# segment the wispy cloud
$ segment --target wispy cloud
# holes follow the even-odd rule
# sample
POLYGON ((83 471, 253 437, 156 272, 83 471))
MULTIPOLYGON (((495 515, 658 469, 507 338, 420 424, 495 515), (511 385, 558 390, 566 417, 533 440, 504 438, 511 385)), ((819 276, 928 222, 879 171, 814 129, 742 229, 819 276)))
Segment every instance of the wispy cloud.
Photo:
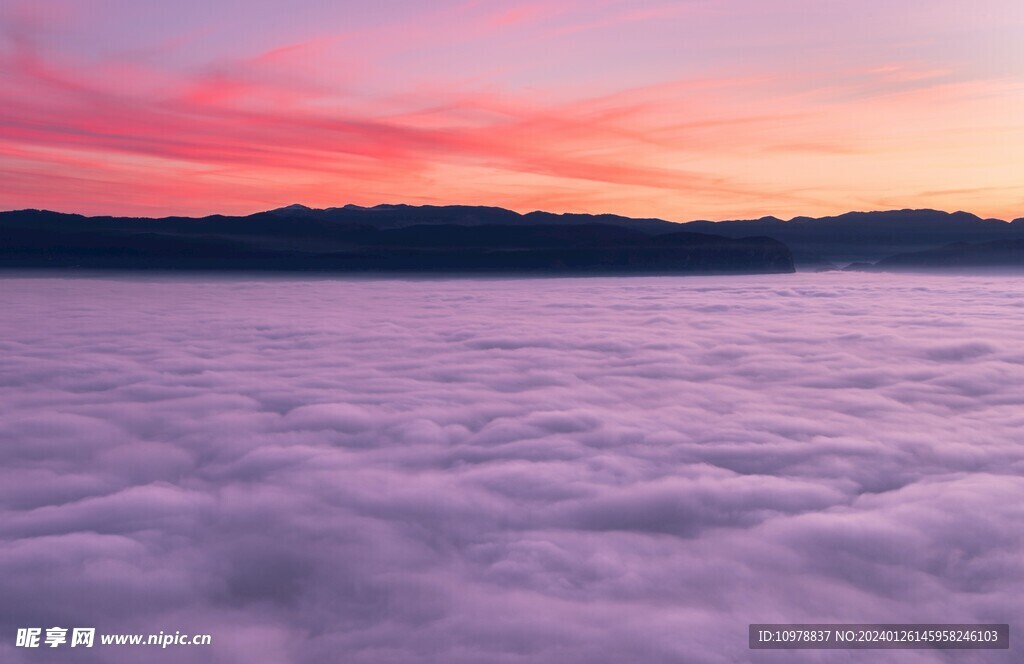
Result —
MULTIPOLYGON (((1018 133, 999 137, 988 128, 1012 124, 1024 92, 1012 76, 979 73, 976 67, 911 54, 833 57, 792 66, 776 40, 753 31, 737 8, 701 3, 656 4, 638 8, 618 2, 555 5, 473 2, 400 12, 390 17, 323 14, 315 25, 297 13, 281 37, 240 44, 183 13, 179 31, 154 34, 154 48, 92 42, 101 24, 65 19, 71 8, 51 3, 42 14, 20 1, 4 24, 0 61, 5 77, 6 102, 0 112, 0 139, 8 156, 0 165, 13 179, 0 197, 2 207, 52 207, 90 212, 244 212, 296 200, 323 205, 391 200, 481 203, 680 218, 837 212, 869 199, 911 199, 925 191, 1008 187, 1018 133), (146 208, 128 206, 109 190, 113 180, 148 193, 146 208), (729 56, 739 35, 766 58, 737 63, 729 56), (704 34, 731 21, 735 30, 717 51, 704 34), (77 180, 73 197, 32 179, 77 180), (162 199, 162 179, 188 195, 162 199), (946 164, 984 162, 992 166, 966 172, 946 164), (139 157, 149 160, 146 172, 129 172, 139 157), (666 27, 677 26, 682 36, 666 43, 666 27), (638 40, 638 25, 649 31, 650 44, 638 40), (617 61, 637 75, 619 76, 617 61), (608 42, 605 29, 617 30, 620 37, 608 42)), ((1016 199, 995 194, 977 212, 1013 216, 1016 199)), ((264 20, 273 5, 257 4, 252 11, 264 20)))

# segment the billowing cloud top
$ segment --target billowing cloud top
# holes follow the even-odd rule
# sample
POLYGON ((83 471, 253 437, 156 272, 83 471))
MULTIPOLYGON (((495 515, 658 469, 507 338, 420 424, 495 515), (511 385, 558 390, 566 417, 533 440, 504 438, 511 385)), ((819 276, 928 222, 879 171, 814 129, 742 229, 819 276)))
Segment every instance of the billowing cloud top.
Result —
POLYGON ((1021 216, 1024 95, 1024 10, 1018 0, 994 0, 966 5, 960 0, 864 0, 856 3, 807 0, 695 0, 522 2, 510 0, 365 3, 315 0, 250 0, 246 1, 6 0, 0 16, 0 63, 4 92, 0 113, 0 208, 44 207, 93 214, 242 213, 298 202, 319 206, 391 202, 489 204, 515 209, 616 213, 674 219, 810 215, 899 207, 962 209, 1005 218, 1021 216))
MULTIPOLYGON (((954 662, 928 651, 749 652, 745 632, 750 622, 1007 622, 1021 634, 1024 519, 1019 385, 1024 383, 1024 335, 1018 285, 992 279, 833 274, 775 277, 454 281, 245 281, 8 279, 0 284, 0 441, 0 634, 0 660, 38 662, 40 653, 12 647, 17 626, 94 626, 105 632, 209 632, 214 646, 140 651, 103 649, 75 652, 77 662, 340 662, 954 662)), ((1020 650, 956 654, 957 662, 1012 662, 1020 650)))

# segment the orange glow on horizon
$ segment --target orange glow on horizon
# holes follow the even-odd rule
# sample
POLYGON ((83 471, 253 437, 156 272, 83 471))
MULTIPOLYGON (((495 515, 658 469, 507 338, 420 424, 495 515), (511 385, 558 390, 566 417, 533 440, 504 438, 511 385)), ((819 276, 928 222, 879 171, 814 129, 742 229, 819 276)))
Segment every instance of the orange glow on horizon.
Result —
MULTIPOLYGON (((1009 219, 1024 215, 1024 65, 1019 58, 986 68, 969 54, 935 52, 921 33, 917 52, 901 43, 869 52, 843 44, 856 25, 825 46, 804 35, 789 48, 777 45, 787 27, 747 2, 733 2, 733 12, 700 2, 685 8, 659 2, 640 12, 618 2, 552 5, 505 2, 453 4, 412 20, 401 12, 352 27, 344 6, 332 20, 347 27, 331 32, 329 20, 277 27, 266 18, 284 12, 283 4, 260 0, 252 25, 261 47, 218 42, 197 11, 189 30, 164 35, 154 14, 150 50, 108 43, 97 22, 73 21, 64 2, 31 4, 17 0, 0 31, 0 61, 6 89, 0 116, 0 209, 34 207, 92 214, 243 214, 297 202, 314 207, 381 203, 497 205, 519 211, 604 212, 678 220, 836 214, 850 210, 928 207, 1009 219), (696 35, 692 53, 654 60, 661 50, 673 54, 669 27, 696 35), (727 48, 737 30, 763 58, 737 60, 727 48), (603 59, 597 47, 615 35, 611 56, 603 59), (699 30, 719 31, 719 41, 699 39, 699 30)), ((958 28, 953 3, 941 1, 921 29, 942 35, 961 28, 988 39, 1021 22, 1009 3, 958 28)), ((842 22, 823 9, 808 22, 842 22)))

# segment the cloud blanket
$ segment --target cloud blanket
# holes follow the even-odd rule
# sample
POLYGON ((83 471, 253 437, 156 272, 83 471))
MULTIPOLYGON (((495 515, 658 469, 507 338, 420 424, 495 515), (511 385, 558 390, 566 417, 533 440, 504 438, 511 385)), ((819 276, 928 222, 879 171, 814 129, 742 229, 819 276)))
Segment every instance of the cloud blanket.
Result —
POLYGON ((125 662, 446 663, 1012 662, 1020 655, 1010 652, 844 651, 748 651, 748 622, 1011 622, 1011 644, 1024 626, 1024 455, 1020 385, 1024 384, 1024 284, 1016 278, 843 274, 766 277, 462 280, 4 278, 0 285, 0 659, 6 662, 125 662), (56 653, 14 648, 17 627, 94 626, 101 632, 211 632, 212 647, 102 648, 56 653))

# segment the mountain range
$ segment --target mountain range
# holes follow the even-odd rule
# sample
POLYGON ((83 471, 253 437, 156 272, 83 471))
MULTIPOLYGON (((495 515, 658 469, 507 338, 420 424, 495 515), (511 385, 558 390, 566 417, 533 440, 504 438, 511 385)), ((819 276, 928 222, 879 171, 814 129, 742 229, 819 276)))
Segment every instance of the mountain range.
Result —
POLYGON ((786 221, 772 216, 750 220, 673 222, 661 219, 586 214, 520 213, 496 207, 472 206, 351 205, 322 209, 294 205, 245 216, 167 217, 157 219, 101 216, 93 217, 39 210, 0 212, 0 268, 70 267, 136 269, 215 269, 444 272, 739 273, 830 269, 853 263, 855 269, 900 269, 992 266, 1024 266, 1020 252, 1006 249, 1024 242, 1024 220, 983 219, 970 213, 923 210, 856 212, 820 218, 798 217, 786 221))
POLYGON ((365 210, 313 211, 292 207, 243 217, 224 217, 143 219, 111 217, 86 217, 34 210, 0 213, 0 267, 15 269, 66 268, 141 270, 186 270, 445 273, 672 274, 774 273, 795 271, 791 253, 782 242, 762 237, 733 238, 681 230, 676 224, 657 234, 630 225, 589 221, 558 223, 537 218, 525 223, 509 223, 511 213, 490 208, 374 208, 380 215, 365 210))

